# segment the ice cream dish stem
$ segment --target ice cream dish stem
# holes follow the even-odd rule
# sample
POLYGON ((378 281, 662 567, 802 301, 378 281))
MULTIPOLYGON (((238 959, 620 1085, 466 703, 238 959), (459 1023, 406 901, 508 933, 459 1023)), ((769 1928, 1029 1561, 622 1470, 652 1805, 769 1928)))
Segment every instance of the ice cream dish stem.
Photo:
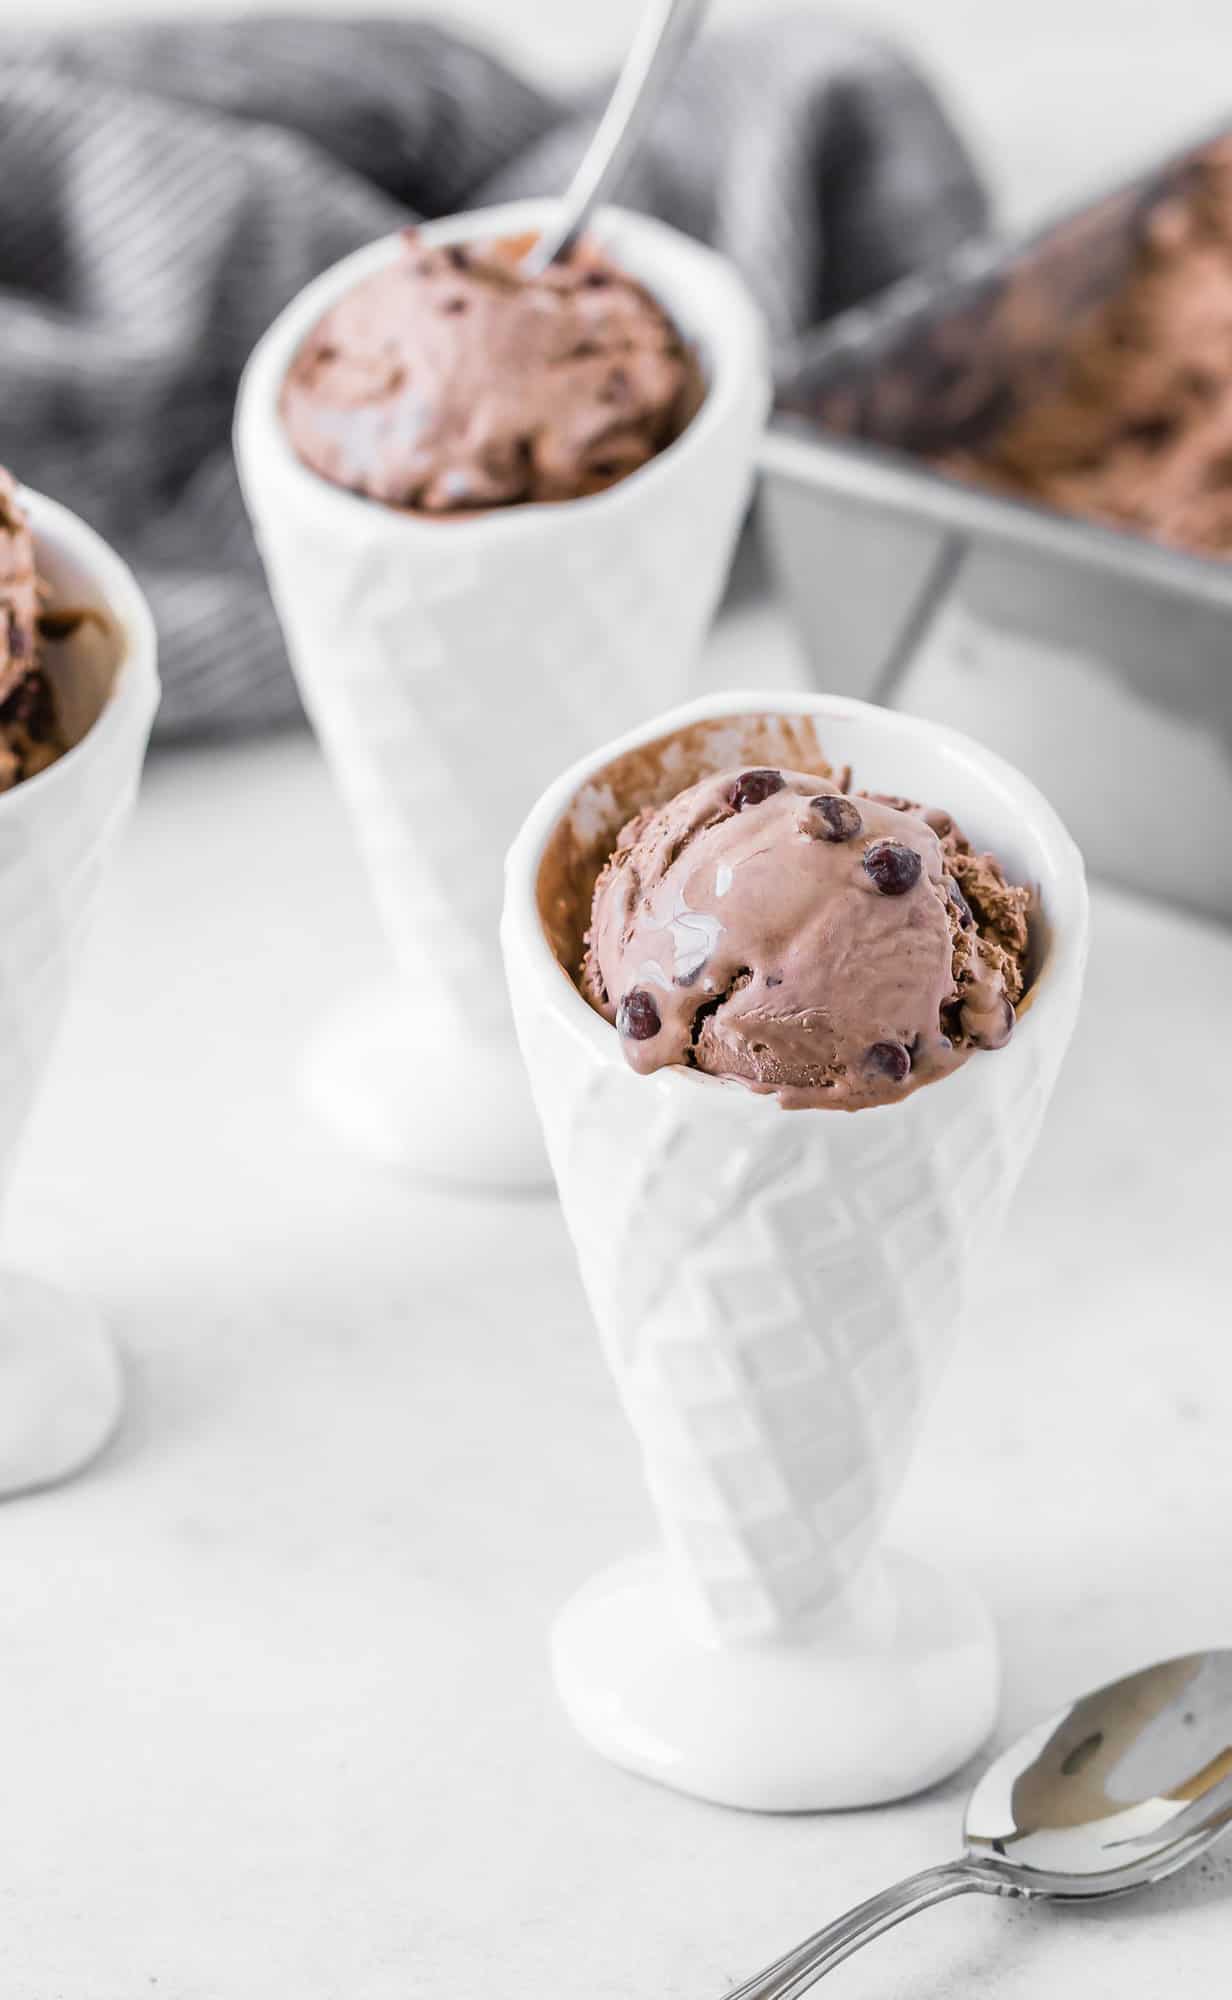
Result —
MULTIPOLYGON (((350 817, 393 962, 385 984, 348 1002, 315 1038, 306 1072, 313 1101, 347 1139, 393 1163, 452 1184, 522 1186, 548 1183, 541 1138, 515 1051, 498 944, 502 854, 536 791, 593 737, 626 728, 670 694, 683 696, 722 588, 749 494, 753 453, 769 398, 762 321, 735 272, 711 252, 648 219, 605 209, 593 221, 594 244, 658 302, 698 358, 705 396, 686 428, 654 456, 601 491, 553 501, 528 500, 443 519, 344 489, 305 464, 292 445, 279 409, 290 367, 325 312, 406 255, 400 236, 369 247, 325 274, 289 306, 255 350, 241 386, 235 439, 242 483, 302 694, 350 817)), ((452 218, 422 232, 433 246, 504 241, 540 229, 556 208, 534 201, 452 218)))
MULTIPOLYGON (((46 667, 65 748, 52 764, 0 794, 0 1197, 40 1089, 107 862, 132 806, 158 695, 155 633, 148 609, 131 572, 91 529, 60 505, 23 489, 19 498, 29 517, 46 605, 91 613, 66 623, 64 637, 47 648, 46 667)), ((31 1275, 0 1269, 0 1497, 65 1479, 94 1456, 113 1431, 121 1408, 121 1376, 111 1338, 94 1307, 31 1275)))

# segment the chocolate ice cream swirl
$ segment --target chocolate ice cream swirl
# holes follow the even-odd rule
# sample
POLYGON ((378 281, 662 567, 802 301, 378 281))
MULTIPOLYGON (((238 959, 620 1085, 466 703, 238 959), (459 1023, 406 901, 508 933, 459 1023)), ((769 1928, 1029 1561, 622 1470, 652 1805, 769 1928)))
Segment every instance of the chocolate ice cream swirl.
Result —
POLYGON ((281 393, 282 422, 299 457, 328 481, 395 507, 436 515, 582 497, 607 488, 645 464, 680 435, 701 398, 697 364, 663 311, 643 287, 589 245, 534 278, 517 267, 525 242, 431 246, 409 231, 400 257, 356 285, 328 311, 297 353, 281 393))
POLYGON ((890 1102, 955 1069, 975 1049, 998 1049, 1009 1039, 1025 980, 1030 892, 1010 885, 995 858, 975 853, 947 816, 899 799, 845 794, 815 775, 758 768, 711 776, 629 823, 596 884, 580 982, 587 999, 617 1027, 629 1064, 643 1073, 678 1063, 777 1094, 785 1106, 858 1108, 890 1102))
POLYGON ((1141 242, 1123 284, 1074 328, 1058 349, 1054 382, 981 443, 940 457, 941 468, 1004 493, 1143 534, 1180 548, 1211 555, 1232 556, 1232 137, 1207 148, 1172 192, 1152 208, 1143 221, 1141 242))

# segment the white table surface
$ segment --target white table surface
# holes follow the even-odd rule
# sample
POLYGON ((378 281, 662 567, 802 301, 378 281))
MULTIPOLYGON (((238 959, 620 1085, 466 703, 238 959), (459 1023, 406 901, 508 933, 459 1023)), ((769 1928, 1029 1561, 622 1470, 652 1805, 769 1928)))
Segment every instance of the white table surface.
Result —
MULTIPOLYGON (((108 898, 7 1216, 5 1253, 84 1288, 105 1307, 129 1358, 130 1409, 122 1434, 88 1478, 0 1510, 0 1919, 6 2000, 402 2000, 412 1996, 706 2000, 849 1902, 956 1848, 964 1779, 902 1807, 826 1818, 762 1819, 707 1807, 604 1767, 572 1736, 553 1702, 543 1642, 551 1610, 593 1567, 649 1538, 649 1514, 554 1202, 451 1198, 402 1183, 341 1153, 300 1108, 294 1074, 301 1037, 318 1012, 380 961, 380 946, 346 827, 310 740, 158 757, 108 898)), ((1008 1661, 1002 1737, 1078 1690, 1152 1657, 1232 1638, 1232 1372, 1226 1342, 1232 935, 1100 892, 1087 1005, 1075 1047, 985 1299, 934 1408, 893 1531, 902 1544, 945 1553, 976 1579, 998 1616, 1008 1661)), ((1232 1850, 1145 1899, 1085 1915, 1029 1912, 973 1898, 922 1917, 835 1976, 834 1991, 898 2000, 1091 2000, 1225 1991, 1232 1850)), ((781 679, 788 670, 776 630, 754 613, 722 629, 706 677, 781 679)))

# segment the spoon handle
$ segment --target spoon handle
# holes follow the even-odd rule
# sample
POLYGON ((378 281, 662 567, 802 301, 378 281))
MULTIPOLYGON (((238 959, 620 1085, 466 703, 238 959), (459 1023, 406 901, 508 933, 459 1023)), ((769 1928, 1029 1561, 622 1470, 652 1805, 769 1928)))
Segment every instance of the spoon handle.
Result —
POLYGON ((726 1993, 722 2000, 796 2000, 824 1975, 865 1944, 920 1911, 964 1893, 1008 1893, 1005 1887, 983 1875, 962 1859, 921 1872, 876 1895, 839 1918, 737 1988, 726 1993))
POLYGON ((615 179, 641 135, 664 87, 706 9, 707 0, 649 0, 600 124, 562 201, 559 216, 543 233, 521 264, 528 276, 539 273, 565 253, 581 233, 590 214, 615 179))

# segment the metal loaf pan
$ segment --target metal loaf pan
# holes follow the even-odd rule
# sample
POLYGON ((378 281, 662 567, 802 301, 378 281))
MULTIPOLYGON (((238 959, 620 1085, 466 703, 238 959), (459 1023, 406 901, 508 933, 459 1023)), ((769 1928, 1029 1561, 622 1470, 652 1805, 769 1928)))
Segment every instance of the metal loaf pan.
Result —
POLYGON ((798 625, 816 684, 950 722, 1005 753, 1040 785, 1065 817, 1094 871, 1137 889, 1232 920, 1232 562, 1179 552, 1144 538, 984 491, 931 469, 925 456, 980 440, 1047 380, 1067 331, 1123 281, 1148 212, 1192 173, 1210 140, 1017 246, 970 245, 938 272, 897 285, 872 306, 836 318, 792 363, 762 450, 761 522, 771 562, 798 625))

